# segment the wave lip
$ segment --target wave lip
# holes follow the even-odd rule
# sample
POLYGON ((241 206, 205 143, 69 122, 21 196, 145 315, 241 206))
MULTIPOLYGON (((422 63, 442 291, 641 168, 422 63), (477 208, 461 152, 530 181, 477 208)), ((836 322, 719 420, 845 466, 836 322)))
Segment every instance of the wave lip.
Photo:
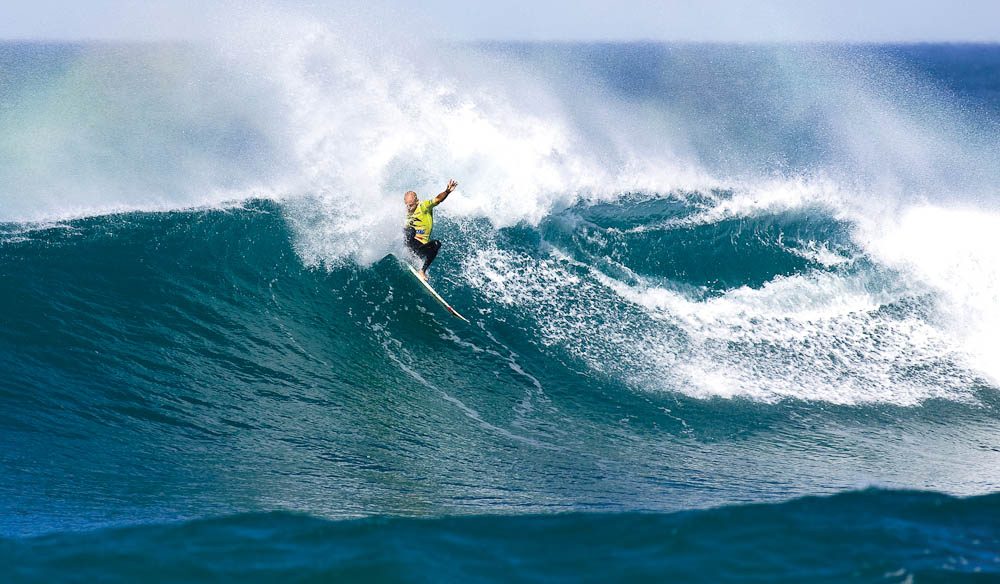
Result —
POLYGON ((65 533, 0 542, 0 556, 10 582, 97 580, 106 581, 194 582, 238 579, 242 581, 382 580, 475 582, 557 580, 614 581, 652 578, 691 582, 784 582, 861 580, 887 582, 984 580, 1000 577, 1000 528, 993 519, 1000 511, 1000 494, 961 499, 927 492, 865 490, 822 498, 811 497, 778 504, 736 506, 665 514, 623 513, 445 517, 427 519, 378 517, 336 522, 293 513, 245 514, 174 524, 147 525, 82 533, 65 533))

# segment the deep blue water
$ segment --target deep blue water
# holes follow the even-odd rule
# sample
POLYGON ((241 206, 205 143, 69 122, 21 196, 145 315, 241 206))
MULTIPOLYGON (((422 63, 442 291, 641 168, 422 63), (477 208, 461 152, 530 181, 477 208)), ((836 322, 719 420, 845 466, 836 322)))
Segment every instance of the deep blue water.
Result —
POLYGON ((989 45, 839 46, 603 45, 455 45, 413 58, 423 68, 452 67, 464 90, 421 102, 397 68, 334 51, 310 36, 297 46, 307 56, 244 72, 242 57, 198 46, 0 44, 0 571, 8 581, 204 581, 229 580, 593 581, 651 579, 689 581, 989 581, 1000 579, 1000 398, 994 354, 997 347, 997 123, 1000 118, 1000 47, 989 45), (435 236, 445 241, 431 283, 473 322, 468 326, 445 313, 399 265, 400 194, 410 185, 429 197, 454 173, 461 188, 436 211, 435 236), (448 139, 420 141, 434 127, 448 139))
POLYGON ((994 519, 999 510, 996 495, 960 500, 927 493, 864 491, 820 499, 810 498, 774 505, 749 505, 675 514, 583 513, 423 518, 390 518, 332 521, 285 513, 234 515, 185 523, 62 534, 0 543, 0 558, 14 566, 13 579, 30 581, 54 575, 65 581, 196 581, 203 580, 278 581, 631 581, 647 579, 697 582, 740 581, 744 582, 859 581, 985 582, 996 580, 998 535, 994 519))

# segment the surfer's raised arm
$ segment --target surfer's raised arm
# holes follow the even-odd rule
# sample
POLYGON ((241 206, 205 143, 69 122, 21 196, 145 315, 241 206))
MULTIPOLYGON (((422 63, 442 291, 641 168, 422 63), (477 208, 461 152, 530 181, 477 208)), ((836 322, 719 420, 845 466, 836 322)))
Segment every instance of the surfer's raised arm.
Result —
POLYGON ((458 183, 454 180, 449 180, 449 181, 444 191, 437 195, 434 199, 434 203, 435 205, 439 204, 444 201, 451 192, 456 188, 458 183))

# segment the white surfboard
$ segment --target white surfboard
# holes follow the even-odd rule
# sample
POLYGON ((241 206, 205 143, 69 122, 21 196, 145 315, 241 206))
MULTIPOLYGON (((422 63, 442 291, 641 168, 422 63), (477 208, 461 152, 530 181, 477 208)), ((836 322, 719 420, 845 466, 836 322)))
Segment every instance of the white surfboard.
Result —
POLYGON ((419 276, 419 271, 407 262, 403 262, 412 274, 441 305, 453 315, 467 323, 471 322, 460 314, 431 287, 429 283, 419 276))

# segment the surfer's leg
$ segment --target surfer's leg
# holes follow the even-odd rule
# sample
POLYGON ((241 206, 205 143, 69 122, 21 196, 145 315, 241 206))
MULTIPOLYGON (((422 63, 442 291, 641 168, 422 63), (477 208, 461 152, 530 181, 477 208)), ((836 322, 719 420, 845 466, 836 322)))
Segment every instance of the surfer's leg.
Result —
POLYGON ((419 255, 424 259, 422 270, 425 274, 436 257, 441 247, 441 242, 438 240, 432 240, 420 247, 419 255))
POLYGON ((420 241, 415 238, 415 229, 409 228, 404 231, 404 242, 407 249, 416 254, 418 254, 419 250, 422 245, 420 241))
POLYGON ((422 260, 425 260, 424 244, 414 238, 411 238, 406 240, 405 244, 407 248, 413 255, 422 260))

